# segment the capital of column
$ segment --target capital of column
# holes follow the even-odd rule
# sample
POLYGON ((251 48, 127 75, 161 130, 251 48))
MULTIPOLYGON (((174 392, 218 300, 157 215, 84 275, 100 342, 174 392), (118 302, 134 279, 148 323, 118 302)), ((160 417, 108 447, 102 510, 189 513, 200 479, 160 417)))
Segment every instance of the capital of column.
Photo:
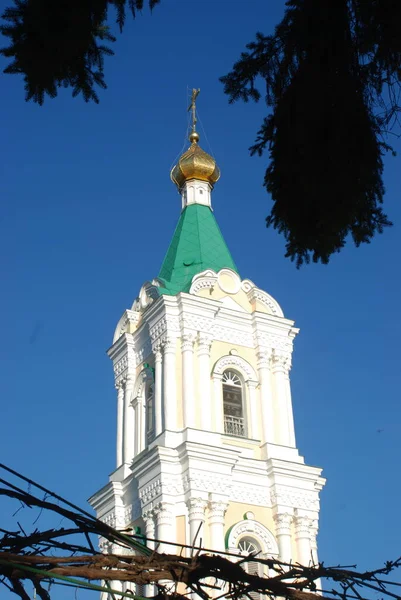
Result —
POLYGON ((223 501, 210 501, 208 505, 209 511, 209 522, 212 524, 219 523, 224 526, 225 520, 225 514, 228 507, 228 503, 223 501))
POLYGON ((190 333, 186 333, 182 335, 181 340, 181 347, 183 352, 188 351, 193 351, 193 349, 195 341, 195 336, 190 333))
POLYGON ((212 337, 209 335, 203 334, 199 334, 198 341, 198 356, 205 355, 209 355, 212 342, 212 337))
POLYGON ((157 521, 157 526, 164 525, 170 525, 172 521, 172 510, 171 512, 172 504, 165 502, 160 502, 155 506, 153 511, 157 521))
POLYGON ((152 351, 155 355, 155 358, 158 354, 161 356, 162 343, 160 339, 156 339, 158 340, 152 340, 151 347, 152 347, 152 351))
POLYGON ((166 337, 162 342, 163 353, 166 354, 171 353, 175 353, 176 349, 176 338, 174 337, 166 337))
POLYGON ((276 527, 276 535, 291 535, 291 525, 293 518, 291 514, 287 513, 279 513, 274 515, 274 519, 276 527))
POLYGON ((317 544, 318 526, 318 522, 316 519, 312 519, 310 525, 309 531, 311 543, 311 548, 316 548, 317 544))
POLYGON ((128 375, 123 379, 123 383, 125 391, 126 392, 132 390, 134 386, 134 379, 132 375, 128 375))
POLYGON ((280 354, 274 353, 272 356, 272 369, 274 373, 279 372, 283 372, 284 374, 288 374, 291 368, 291 356, 287 354, 280 354))
POLYGON ((271 351, 270 351, 266 349, 259 349, 257 353, 257 367, 258 369, 265 368, 270 369, 271 365, 271 359, 272 355, 271 351))
POLYGON ((294 517, 295 535, 296 538, 306 538, 310 539, 310 533, 311 526, 313 522, 309 517, 302 515, 298 515, 294 517))
POLYGON ((196 520, 205 521, 205 510, 209 502, 201 498, 191 498, 187 501, 188 511, 188 518, 189 522, 196 520))
POLYGON ((146 525, 148 521, 154 522, 155 513, 154 509, 148 509, 142 513, 142 517, 145 522, 146 525))

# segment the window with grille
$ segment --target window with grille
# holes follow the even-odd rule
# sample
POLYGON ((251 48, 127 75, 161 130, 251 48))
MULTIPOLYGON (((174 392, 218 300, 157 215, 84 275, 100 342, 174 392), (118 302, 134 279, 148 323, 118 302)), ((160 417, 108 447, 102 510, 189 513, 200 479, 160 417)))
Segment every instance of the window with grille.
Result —
POLYGON ((145 400, 146 416, 146 433, 147 443, 151 442, 154 438, 154 387, 153 383, 148 383, 146 390, 145 400))
POLYGON ((224 422, 224 431, 226 434, 243 437, 246 437, 246 433, 244 413, 244 401, 243 386, 241 378, 235 371, 228 370, 223 373, 223 400, 224 422))
MULTIPOLYGON (((247 556, 250 554, 260 554, 261 548, 258 542, 254 538, 248 537, 244 537, 239 541, 238 545, 238 549, 241 555, 247 556)), ((263 565, 255 561, 247 561, 249 562, 243 563, 243 567, 246 572, 252 575, 263 576, 263 565)), ((263 597, 263 595, 256 592, 250 592, 249 595, 253 600, 261 600, 263 597)))

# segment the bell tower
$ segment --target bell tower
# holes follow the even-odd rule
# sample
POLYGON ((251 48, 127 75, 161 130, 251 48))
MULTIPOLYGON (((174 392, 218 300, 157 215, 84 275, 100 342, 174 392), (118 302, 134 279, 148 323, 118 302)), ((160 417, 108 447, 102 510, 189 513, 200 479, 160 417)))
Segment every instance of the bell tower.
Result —
MULTIPOLYGON (((292 408, 290 374, 293 343, 298 331, 293 321, 285 317, 277 301, 251 281, 240 276, 213 214, 211 196, 220 174, 216 161, 200 147, 196 125, 195 91, 192 98, 193 125, 189 138, 190 144, 171 172, 171 177, 181 196, 181 212, 177 226, 157 277, 143 284, 138 296, 119 321, 108 354, 113 363, 117 401, 117 434, 116 467, 105 486, 90 498, 90 502, 100 519, 117 528, 136 527, 148 538, 180 544, 192 544, 216 551, 228 550, 237 553, 258 550, 264 555, 307 564, 317 561, 317 536, 319 512, 319 494, 324 484, 320 468, 307 465, 297 449, 292 408)), ((160 543, 159 551, 176 552, 175 546, 160 543)))

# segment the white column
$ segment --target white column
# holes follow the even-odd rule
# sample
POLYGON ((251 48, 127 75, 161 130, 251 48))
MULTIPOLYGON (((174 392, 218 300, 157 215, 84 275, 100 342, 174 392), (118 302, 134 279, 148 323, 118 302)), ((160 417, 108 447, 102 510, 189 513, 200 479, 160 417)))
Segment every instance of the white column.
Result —
POLYGON ((207 501, 201 498, 191 498, 187 501, 188 511, 188 519, 189 523, 190 535, 189 545, 199 546, 202 545, 203 539, 203 526, 205 519, 205 510, 207 506, 207 501))
POLYGON ((215 425, 215 431, 219 433, 224 433, 224 420, 223 403, 222 380, 222 375, 218 374, 214 374, 213 377, 214 401, 215 425))
POLYGON ((210 364, 210 350, 212 341, 210 336, 200 334, 198 342, 198 352, 199 384, 200 395, 201 417, 201 428, 206 431, 211 431, 212 427, 212 421, 211 417, 212 413, 211 406, 211 387, 210 364))
POLYGON ((176 338, 170 338, 165 341, 163 348, 163 372, 164 416, 164 424, 166 430, 174 431, 177 427, 177 408, 176 385, 176 338))
MULTIPOLYGON (((155 539, 155 518, 153 510, 148 510, 143 513, 143 517, 145 524, 145 534, 146 538, 155 539)), ((155 588, 154 584, 148 584, 145 589, 146 591, 146 597, 153 597, 155 594, 155 588)), ((148 548, 153 550, 155 547, 155 542, 147 540, 146 544, 148 548)))
POLYGON ((256 392, 257 382, 249 380, 246 382, 248 393, 248 411, 249 415, 248 426, 248 430, 247 437, 254 439, 259 439, 259 423, 258 406, 256 398, 256 392))
POLYGON ((259 351, 257 355, 258 361, 258 368, 260 384, 260 391, 262 415, 262 442, 275 443, 274 419, 273 394, 271 382, 270 365, 270 354, 265 351, 259 351))
POLYGON ((278 428, 277 443, 286 446, 291 446, 291 438, 289 424, 287 388, 286 376, 288 357, 285 355, 274 354, 272 358, 272 366, 274 382, 276 414, 276 421, 278 424, 278 428))
POLYGON ((289 513, 277 513, 274 517, 276 528, 276 536, 278 544, 279 550, 279 558, 282 562, 289 563, 292 558, 291 531, 291 527, 292 517, 289 513))
POLYGON ((156 538, 162 543, 158 544, 157 551, 161 553, 167 553, 174 554, 176 550, 175 546, 168 544, 163 544, 164 541, 171 542, 176 541, 175 517, 173 517, 172 508, 172 504, 165 502, 161 502, 156 505, 154 510, 156 517, 156 538))
POLYGON ((131 399, 134 383, 132 378, 128 377, 125 383, 124 396, 124 422, 123 431, 124 429, 123 438, 123 463, 130 463, 134 457, 135 439, 135 426, 134 411, 131 403, 131 399))
POLYGON ((208 518, 210 541, 210 548, 216 552, 225 550, 224 532, 225 518, 225 514, 228 507, 228 503, 223 501, 209 501, 209 511, 208 518))
POLYGON ((155 397, 155 438, 162 433, 163 427, 163 417, 162 394, 162 387, 163 383, 162 378, 162 354, 160 349, 160 345, 157 345, 154 351, 155 359, 155 391, 154 389, 155 397))
POLYGON ((124 407, 124 389, 121 382, 116 385, 117 391, 117 442, 116 453, 117 469, 123 462, 123 429, 124 407))
POLYGON ((310 534, 310 528, 311 520, 306 516, 301 515, 294 518, 295 532, 295 538, 297 546, 297 554, 298 562, 304 566, 309 566, 311 562, 312 557, 311 557, 310 534))
POLYGON ((290 379, 289 375, 291 367, 291 358, 287 362, 287 368, 285 372, 286 402, 287 400, 287 415, 289 435, 289 445, 296 448, 295 430, 293 412, 291 390, 290 379))
MULTIPOLYGON (((143 513, 143 519, 145 523, 145 534, 146 538, 150 538, 152 540, 156 539, 156 534, 155 515, 153 510, 148 510, 143 513)), ((146 543, 148 548, 153 549, 155 548, 155 541, 147 541, 146 543)))
POLYGON ((145 393, 147 388, 145 388, 139 399, 138 404, 138 408, 140 416, 139 420, 140 440, 140 451, 145 450, 147 441, 146 438, 146 397, 145 393))
POLYGON ((145 449, 146 442, 145 441, 146 432, 145 429, 146 425, 145 424, 146 417, 145 416, 145 384, 144 382, 142 389, 137 397, 133 400, 133 404, 135 417, 136 430, 135 441, 135 455, 139 454, 139 453, 145 449))
POLYGON ((140 431, 139 410, 138 406, 140 399, 138 396, 132 400, 132 406, 134 411, 135 429, 135 456, 138 455, 141 450, 140 446, 141 442, 140 431))
POLYGON ((182 393, 183 409, 184 427, 195 427, 195 403, 194 380, 194 358, 193 354, 194 342, 194 336, 191 334, 184 334, 182 337, 181 347, 182 351, 182 393))
POLYGON ((309 531, 310 533, 310 542, 312 562, 313 565, 317 566, 319 562, 318 558, 317 547, 318 522, 317 518, 311 522, 311 523, 309 531))

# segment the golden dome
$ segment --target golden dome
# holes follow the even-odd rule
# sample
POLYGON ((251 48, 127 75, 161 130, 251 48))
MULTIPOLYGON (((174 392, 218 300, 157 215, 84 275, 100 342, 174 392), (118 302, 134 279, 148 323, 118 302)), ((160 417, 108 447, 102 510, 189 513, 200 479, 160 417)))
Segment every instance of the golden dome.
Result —
POLYGON ((173 168, 171 172, 171 178, 180 190, 186 181, 192 179, 197 179, 208 182, 213 187, 220 177, 220 170, 217 165, 215 160, 198 145, 199 135, 196 131, 192 131, 189 137, 191 145, 187 151, 183 153, 178 162, 173 168))

